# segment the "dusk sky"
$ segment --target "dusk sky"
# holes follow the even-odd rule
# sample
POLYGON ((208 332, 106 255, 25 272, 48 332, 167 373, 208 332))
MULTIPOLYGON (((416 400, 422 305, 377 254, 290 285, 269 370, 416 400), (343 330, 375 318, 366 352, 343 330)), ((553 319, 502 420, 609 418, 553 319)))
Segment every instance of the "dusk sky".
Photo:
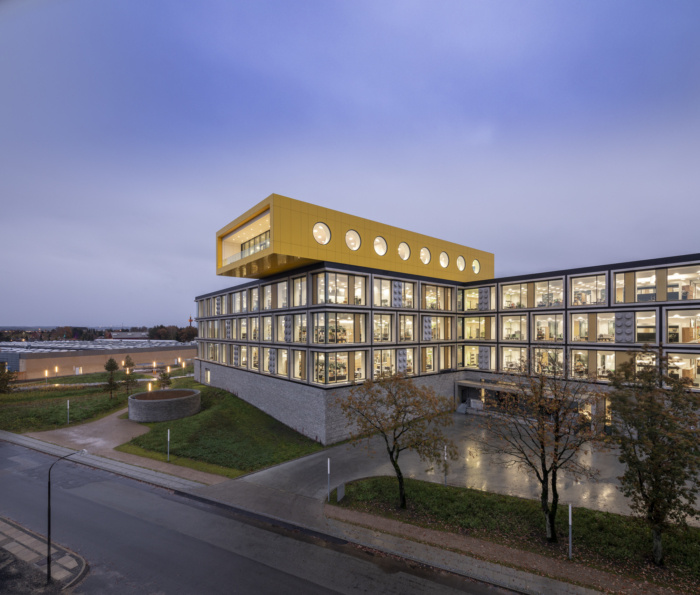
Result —
POLYGON ((700 3, 696 1, 591 0, 315 1, 5 0, 0 5, 0 325, 187 325, 195 296, 236 284, 239 280, 215 275, 215 231, 273 192, 495 253, 496 276, 527 273, 700 252, 700 3))

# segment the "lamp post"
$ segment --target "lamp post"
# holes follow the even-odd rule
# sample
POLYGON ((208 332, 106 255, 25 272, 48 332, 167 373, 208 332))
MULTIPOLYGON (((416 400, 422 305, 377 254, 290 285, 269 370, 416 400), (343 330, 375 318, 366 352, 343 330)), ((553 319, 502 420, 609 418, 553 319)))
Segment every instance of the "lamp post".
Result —
POLYGON ((75 455, 87 455, 87 449, 82 449, 82 450, 70 453, 54 461, 49 468, 48 475, 48 515, 47 519, 48 523, 47 536, 47 580, 46 578, 47 585, 51 583, 52 579, 51 574, 51 470, 56 463, 62 460, 75 455))

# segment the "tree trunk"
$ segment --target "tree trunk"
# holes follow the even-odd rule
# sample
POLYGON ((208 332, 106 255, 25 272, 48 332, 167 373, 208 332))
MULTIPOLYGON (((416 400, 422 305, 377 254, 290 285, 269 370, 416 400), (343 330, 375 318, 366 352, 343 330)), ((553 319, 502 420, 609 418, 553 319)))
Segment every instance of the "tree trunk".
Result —
POLYGON ((549 513, 550 513, 548 500, 549 498, 549 479, 547 474, 544 474, 541 483, 541 506, 545 522, 546 530, 546 536, 548 541, 551 541, 551 536, 552 534, 549 519, 550 518, 549 513))
POLYGON ((553 469, 551 474, 552 496, 552 503, 547 520, 548 524, 547 531, 547 538, 549 542, 556 543, 557 541, 556 527, 555 522, 558 509, 557 470, 553 469))
POLYGON ((661 529, 657 527, 653 527, 652 529, 653 547, 652 545, 653 556, 653 560, 655 564, 659 566, 663 565, 663 559, 662 536, 661 529))
POLYGON ((394 458, 390 451, 390 458, 396 474, 399 486, 399 505, 401 509, 406 509, 406 499, 404 483, 404 478, 398 463, 394 458))

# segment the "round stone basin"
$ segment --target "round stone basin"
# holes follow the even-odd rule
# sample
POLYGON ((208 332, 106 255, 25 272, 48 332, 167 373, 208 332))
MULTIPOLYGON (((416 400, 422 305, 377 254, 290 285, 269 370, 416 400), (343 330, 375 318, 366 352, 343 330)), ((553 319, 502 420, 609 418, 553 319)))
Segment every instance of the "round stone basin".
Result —
POLYGON ((129 419, 138 422, 155 422, 175 420, 197 414, 201 409, 201 398, 200 391, 191 389, 178 389, 170 390, 166 389, 139 393, 129 396, 128 402, 129 412, 129 419))

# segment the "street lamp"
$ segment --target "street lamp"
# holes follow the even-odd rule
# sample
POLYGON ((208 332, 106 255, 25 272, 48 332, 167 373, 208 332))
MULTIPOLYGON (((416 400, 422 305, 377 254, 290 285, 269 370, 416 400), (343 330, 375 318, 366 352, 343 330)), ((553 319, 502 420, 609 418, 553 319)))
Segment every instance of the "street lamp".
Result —
POLYGON ((51 574, 51 470, 56 463, 62 460, 75 455, 86 455, 88 451, 85 449, 70 453, 54 461, 49 468, 48 475, 48 512, 47 559, 47 580, 46 578, 47 585, 51 583, 52 579, 51 574))

